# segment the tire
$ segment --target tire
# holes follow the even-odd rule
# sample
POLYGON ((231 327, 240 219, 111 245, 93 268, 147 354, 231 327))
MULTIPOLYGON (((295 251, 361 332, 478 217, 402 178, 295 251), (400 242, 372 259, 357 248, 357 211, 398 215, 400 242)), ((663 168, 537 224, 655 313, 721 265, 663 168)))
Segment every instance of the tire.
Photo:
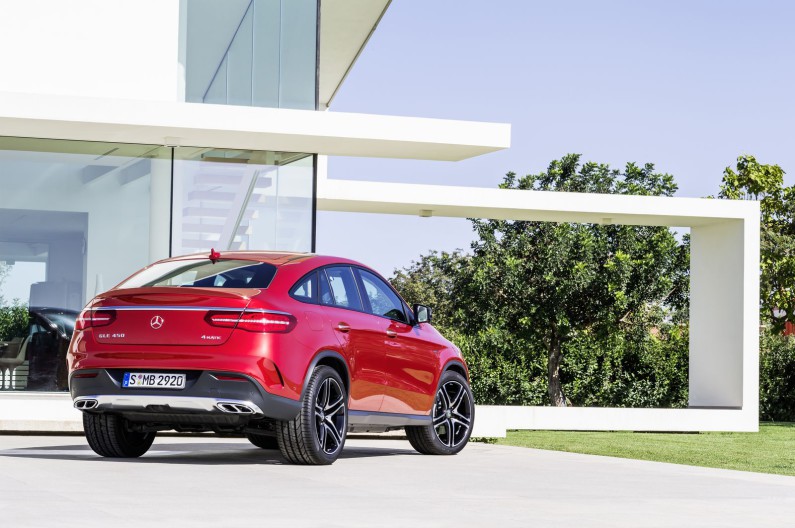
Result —
POLYGON ((407 426, 405 430, 408 439, 414 449, 422 454, 435 455, 452 455, 461 451, 466 445, 470 437, 475 416, 475 410, 473 396, 467 380, 457 372, 448 370, 444 372, 440 381, 431 415, 433 420, 431 425, 423 426, 407 426))
POLYGON ((92 450, 100 456, 114 458, 136 458, 146 453, 153 443, 156 433, 140 433, 129 430, 127 420, 121 416, 110 414, 101 414, 83 413, 83 425, 86 438, 92 450))
POLYGON ((278 441, 276 437, 262 434, 251 433, 247 433, 246 437, 253 445, 262 449, 271 450, 278 450, 279 448, 278 441))
POLYGON ((299 414, 295 419, 277 423, 277 439, 281 453, 290 463, 308 465, 331 465, 339 456, 342 451, 347 434, 348 416, 348 398, 345 386, 339 374, 330 367, 321 365, 315 368, 307 385, 299 414))

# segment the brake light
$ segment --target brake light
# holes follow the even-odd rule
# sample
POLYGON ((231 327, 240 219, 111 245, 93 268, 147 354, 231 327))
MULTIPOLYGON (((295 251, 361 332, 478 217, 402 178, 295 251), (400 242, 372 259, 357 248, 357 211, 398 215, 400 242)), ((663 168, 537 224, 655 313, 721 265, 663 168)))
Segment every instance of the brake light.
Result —
POLYGON ((228 328, 234 328, 236 325, 241 315, 241 312, 209 312, 204 319, 212 326, 228 328))
POLYGON ((87 328, 107 326, 113 323, 116 318, 116 310, 101 309, 85 309, 77 318, 75 325, 76 330, 83 330, 87 328))
POLYGON ((292 315, 284 313, 264 312, 209 312, 205 318, 208 324, 218 327, 236 328, 251 332, 272 333, 286 333, 292 330, 295 325, 295 319, 292 315))
POLYGON ((290 314, 273 313, 263 312, 265 313, 249 312, 242 315, 238 324, 238 328, 252 332, 281 333, 286 333, 293 329, 294 323, 294 319, 290 314))

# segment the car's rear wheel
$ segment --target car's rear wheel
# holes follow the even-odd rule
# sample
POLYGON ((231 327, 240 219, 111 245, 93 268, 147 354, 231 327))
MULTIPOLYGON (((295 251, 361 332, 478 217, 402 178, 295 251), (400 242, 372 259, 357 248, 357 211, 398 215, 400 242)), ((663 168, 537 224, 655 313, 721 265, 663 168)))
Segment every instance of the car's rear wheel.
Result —
POLYGON ((247 433, 246 436, 249 441, 255 446, 263 449, 270 450, 278 450, 279 448, 278 442, 276 437, 268 435, 252 433, 247 433))
POLYGON ((149 450, 157 433, 144 433, 132 431, 126 419, 119 415, 83 413, 83 421, 84 431, 89 445, 94 452, 104 457, 119 458, 132 458, 139 457, 149 450))
POLYGON ((452 371, 446 371, 443 375, 437 391, 432 414, 432 423, 426 426, 409 426, 405 428, 407 437, 413 448, 422 454, 441 455, 449 455, 456 454, 464 448, 470 437, 474 419, 475 408, 472 393, 467 380, 459 373, 452 371))
POLYGON ((277 438, 281 453, 289 461, 296 464, 325 465, 333 463, 341 453, 346 439, 348 421, 347 392, 340 376, 335 370, 327 366, 317 366, 311 375, 298 416, 294 420, 279 422, 277 429, 277 438))

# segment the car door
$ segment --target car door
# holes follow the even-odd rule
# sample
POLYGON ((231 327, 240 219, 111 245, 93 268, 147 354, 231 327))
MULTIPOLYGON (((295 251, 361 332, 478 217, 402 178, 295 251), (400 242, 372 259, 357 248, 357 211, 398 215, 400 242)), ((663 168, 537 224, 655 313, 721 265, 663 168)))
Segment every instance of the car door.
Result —
POLYGON ((350 410, 377 411, 381 408, 385 390, 385 353, 383 342, 386 326, 381 320, 364 311, 357 284, 351 268, 347 266, 330 266, 319 270, 319 284, 320 303, 342 348, 346 351, 349 363, 350 375, 350 410))
POLYGON ((427 325, 412 325, 410 312, 398 295, 383 279, 368 270, 356 268, 366 309, 383 321, 384 331, 381 338, 386 355, 385 375, 386 379, 386 390, 381 408, 382 412, 409 414, 426 414, 431 407, 435 395, 440 347, 434 339, 437 334, 427 325))

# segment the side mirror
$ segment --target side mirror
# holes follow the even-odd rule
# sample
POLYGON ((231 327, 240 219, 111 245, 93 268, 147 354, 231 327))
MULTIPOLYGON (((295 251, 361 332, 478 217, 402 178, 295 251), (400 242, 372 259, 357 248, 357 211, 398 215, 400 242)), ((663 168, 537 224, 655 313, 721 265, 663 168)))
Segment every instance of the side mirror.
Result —
POLYGON ((417 324, 422 323, 430 323, 432 318, 432 312, 431 308, 420 304, 414 304, 413 309, 415 316, 415 321, 417 324))

